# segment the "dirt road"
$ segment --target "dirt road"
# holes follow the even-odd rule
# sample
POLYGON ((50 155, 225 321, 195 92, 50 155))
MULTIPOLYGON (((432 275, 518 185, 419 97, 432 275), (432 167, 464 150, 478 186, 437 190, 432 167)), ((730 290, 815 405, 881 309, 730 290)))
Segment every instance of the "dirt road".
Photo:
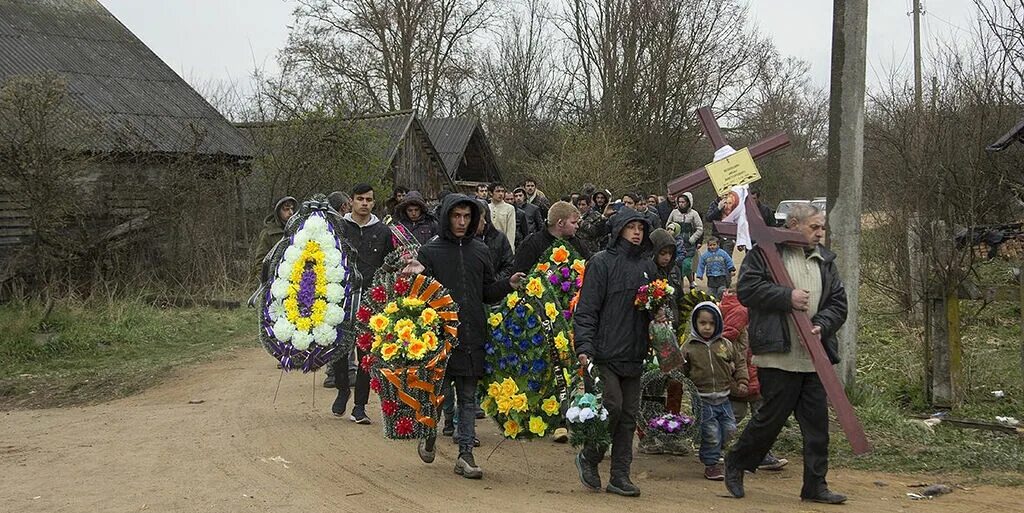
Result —
POLYGON ((483 481, 468 481, 451 473, 456 450, 445 437, 433 466, 420 463, 413 442, 385 441, 378 425, 359 426, 328 414, 333 391, 320 388, 320 378, 295 374, 284 376, 275 405, 274 398, 280 375, 271 359, 259 349, 242 350, 220 361, 182 370, 177 377, 137 396, 92 407, 0 412, 0 510, 25 512, 301 511, 305 512, 378 511, 430 512, 435 511, 620 511, 627 508, 648 512, 712 511, 779 512, 841 511, 878 513, 896 511, 943 512, 982 511, 1002 512, 1021 511, 1024 490, 981 486, 928 501, 908 501, 906 484, 930 480, 926 477, 888 475, 842 470, 832 471, 830 479, 836 489, 850 495, 851 501, 842 508, 806 504, 799 502, 800 472, 798 463, 779 473, 761 473, 747 478, 747 499, 725 498, 723 484, 705 481, 695 457, 638 456, 634 463, 635 482, 643 489, 643 496, 636 500, 583 491, 577 480, 570 447, 540 441, 527 443, 505 442, 488 458, 500 438, 493 424, 482 420, 478 461, 486 472, 483 481))

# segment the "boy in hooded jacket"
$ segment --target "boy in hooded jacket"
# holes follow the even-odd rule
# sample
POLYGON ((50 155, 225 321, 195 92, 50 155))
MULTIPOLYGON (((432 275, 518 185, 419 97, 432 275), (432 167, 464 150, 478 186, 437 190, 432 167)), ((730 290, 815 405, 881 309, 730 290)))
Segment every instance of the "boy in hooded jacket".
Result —
POLYGON ((682 348, 685 360, 683 371, 693 381, 701 401, 701 444, 699 452, 700 459, 705 466, 704 477, 710 480, 724 480, 724 470, 719 462, 724 446, 736 430, 736 422, 729 398, 730 394, 747 395, 748 373, 744 355, 737 350, 732 342, 723 336, 724 326, 723 316, 717 305, 711 302, 702 302, 695 307, 691 315, 691 334, 682 348))
MULTIPOLYGON (((609 413, 608 418, 611 441, 611 475, 607 492, 633 497, 640 495, 640 490, 630 480, 633 438, 639 413, 643 362, 649 352, 648 329, 652 314, 634 307, 635 293, 642 286, 651 282, 657 275, 657 268, 649 256, 651 224, 646 216, 624 206, 611 220, 611 239, 607 249, 598 253, 586 263, 586 275, 573 319, 576 353, 582 366, 587 368, 592 360, 598 366, 603 387, 603 402, 609 413)), ((582 483, 590 490, 601 490, 601 480, 597 466, 603 458, 606 447, 586 445, 576 458, 576 466, 582 483)))

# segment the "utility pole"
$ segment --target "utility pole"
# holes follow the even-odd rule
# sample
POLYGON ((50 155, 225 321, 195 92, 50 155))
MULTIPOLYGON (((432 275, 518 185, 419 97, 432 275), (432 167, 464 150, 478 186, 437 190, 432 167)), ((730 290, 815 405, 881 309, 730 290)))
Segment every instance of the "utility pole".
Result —
POLYGON ((920 19, 923 12, 921 2, 922 0, 913 0, 913 33, 914 55, 914 79, 915 107, 919 114, 922 110, 923 103, 922 80, 921 32, 920 29, 920 19))
POLYGON ((849 309, 846 322, 839 332, 839 346, 842 360, 839 367, 840 378, 847 388, 854 384, 856 367, 860 272, 861 205, 863 173, 867 23, 868 0, 833 0, 833 24, 827 167, 828 213, 827 218, 830 248, 840 256, 835 262, 846 289, 849 309))

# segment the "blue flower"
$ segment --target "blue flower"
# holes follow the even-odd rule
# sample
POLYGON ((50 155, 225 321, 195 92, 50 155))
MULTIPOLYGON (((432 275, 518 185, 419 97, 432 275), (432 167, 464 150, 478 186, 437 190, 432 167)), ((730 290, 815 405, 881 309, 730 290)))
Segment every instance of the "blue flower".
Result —
POLYGON ((533 371, 537 373, 543 373, 547 366, 546 362, 542 359, 536 359, 533 363, 533 371))
POLYGON ((503 333, 498 329, 494 329, 491 334, 493 339, 497 340, 501 340, 503 333))
POLYGON ((503 358, 499 358, 498 363, 499 369, 503 370, 507 367, 506 358, 502 357, 503 358))
POLYGON ((521 336, 523 329, 522 327, 516 324, 513 324, 511 328, 512 335, 517 338, 521 336))
POLYGON ((485 363, 485 368, 484 366, 485 374, 489 375, 494 373, 494 371, 493 366, 489 363, 485 363))
POLYGON ((534 380, 528 380, 528 387, 531 391, 536 393, 540 391, 541 385, 538 381, 534 380))
POLYGON ((530 344, 529 340, 523 339, 525 340, 520 340, 518 345, 521 350, 528 350, 530 346, 530 344))
POLYGON ((484 346, 485 352, 490 355, 490 354, 494 354, 495 350, 495 348, 493 344, 489 342, 488 342, 484 344, 484 346))
POLYGON ((544 343, 544 339, 543 335, 538 333, 539 334, 535 334, 532 338, 532 344, 536 346, 540 346, 544 343))
POLYGON ((538 317, 534 315, 530 316, 527 320, 527 328, 531 329, 535 328, 538 324, 538 317))
POLYGON ((525 375, 529 373, 530 367, 527 363, 523 363, 520 365, 520 369, 519 374, 521 375, 525 375))
POLYGON ((507 363, 507 364, 511 366, 515 366, 519 364, 520 362, 519 358, 517 355, 513 354, 506 357, 507 363))
POLYGON ((504 336, 502 339, 503 344, 506 348, 511 349, 513 346, 513 342, 510 337, 504 336))
POLYGON ((523 318, 526 316, 526 308, 522 305, 518 305, 515 309, 515 313, 516 313, 518 317, 523 318))

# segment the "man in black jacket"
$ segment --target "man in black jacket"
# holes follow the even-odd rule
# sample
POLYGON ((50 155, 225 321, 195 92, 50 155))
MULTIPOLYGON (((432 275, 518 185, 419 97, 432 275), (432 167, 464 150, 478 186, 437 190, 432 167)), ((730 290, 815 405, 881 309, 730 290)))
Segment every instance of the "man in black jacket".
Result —
POLYGON ((803 232, 809 243, 809 248, 781 246, 782 261, 796 288, 785 287, 774 283, 763 253, 778 249, 755 246, 742 264, 738 285, 738 297, 749 310, 748 330, 753 362, 757 367, 764 404, 752 418, 726 459, 725 484, 734 497, 743 497, 744 470, 755 471, 773 444, 788 417, 794 414, 803 435, 804 470, 801 496, 803 500, 833 504, 843 503, 847 497, 830 491, 826 481, 829 441, 827 395, 788 312, 795 310, 806 312, 832 364, 839 362, 836 334, 846 319, 847 303, 845 291, 834 262, 836 255, 820 245, 825 229, 825 215, 811 204, 795 206, 787 219, 787 227, 803 232))
MULTIPOLYGON (((480 479, 484 473, 476 464, 472 453, 475 434, 475 395, 479 380, 484 376, 485 355, 484 344, 490 334, 487 328, 484 304, 498 301, 520 285, 524 275, 518 272, 506 281, 496 281, 487 245, 473 237, 483 212, 478 202, 464 195, 452 193, 445 198, 439 211, 440 235, 420 248, 417 261, 411 261, 404 271, 410 273, 421 273, 435 278, 447 289, 460 308, 459 315, 458 345, 454 348, 447 362, 446 379, 454 379, 459 412, 458 431, 459 456, 455 466, 455 473, 471 479, 480 479)), ((436 436, 420 441, 418 452, 423 462, 430 463, 434 460, 436 436)))
POLYGON ((513 273, 513 252, 507 238, 488 221, 490 217, 489 206, 484 201, 477 201, 486 214, 482 216, 475 232, 476 237, 487 245, 497 281, 506 281, 513 273))
MULTIPOLYGON (((586 369, 592 360, 598 366, 603 387, 603 404, 607 408, 611 442, 611 476, 606 491, 626 496, 639 496, 640 490, 631 481, 629 475, 632 458, 632 445, 640 404, 642 363, 648 352, 648 326, 652 316, 647 312, 636 309, 633 303, 638 289, 656 278, 657 269, 651 257, 650 223, 645 216, 628 207, 624 207, 612 219, 612 236, 607 249, 594 255, 586 267, 586 276, 573 319, 576 353, 582 366, 586 369)), ((601 490, 601 480, 597 466, 603 458, 606 447, 585 446, 576 457, 576 464, 582 483, 591 490, 601 490)))
POLYGON ((566 240, 585 259, 592 257, 589 248, 576 235, 580 219, 579 211, 567 202, 560 201, 553 204, 549 210, 549 219, 546 227, 527 237, 516 253, 512 272, 520 272, 529 273, 556 240, 566 240))
POLYGON ((541 230, 546 226, 545 219, 540 207, 526 201, 526 192, 521 186, 513 190, 514 204, 519 211, 523 212, 527 224, 524 233, 524 239, 530 235, 541 230))
POLYGON ((424 244, 432 238, 437 235, 438 225, 435 219, 428 211, 426 203, 419 191, 409 191, 393 211, 394 220, 403 227, 408 233, 413 238, 420 244, 424 244))
MULTIPOLYGON (((356 250, 356 266, 363 278, 363 287, 364 293, 372 285, 374 273, 382 266, 385 258, 394 248, 390 229, 379 220, 372 212, 375 202, 373 187, 367 184, 357 184, 352 191, 352 212, 345 215, 342 227, 342 235, 356 250)), ((353 409, 349 419, 358 424, 371 424, 365 408, 369 397, 369 375, 361 364, 365 353, 357 350, 357 362, 359 366, 356 373, 355 394, 353 409)), ((336 416, 342 416, 347 405, 349 390, 348 372, 334 373, 338 389, 338 395, 332 407, 332 413, 336 416)))

